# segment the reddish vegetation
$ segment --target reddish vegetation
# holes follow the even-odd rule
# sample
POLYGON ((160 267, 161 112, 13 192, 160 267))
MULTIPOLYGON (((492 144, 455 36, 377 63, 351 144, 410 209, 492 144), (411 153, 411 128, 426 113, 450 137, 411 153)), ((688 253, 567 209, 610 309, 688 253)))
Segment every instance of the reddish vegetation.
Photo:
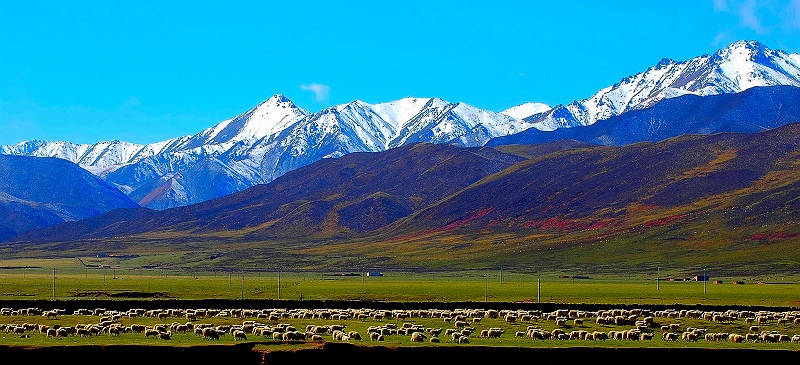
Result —
MULTIPOLYGON (((420 234, 425 234, 430 233, 447 231, 461 227, 472 221, 477 220, 486 216, 494 211, 495 209, 490 207, 481 210, 469 217, 460 219, 450 223, 445 226, 437 228, 433 228, 422 231, 420 234)), ((500 223, 500 221, 494 218, 490 223, 490 225, 494 224, 495 225, 500 223)))
POLYGON ((482 218, 494 211, 494 208, 489 208, 483 209, 479 211, 470 217, 461 219, 453 222, 441 228, 441 230, 449 230, 457 228, 462 226, 469 222, 482 218))
POLYGON ((590 222, 578 220, 562 219, 558 217, 549 217, 551 218, 530 220, 525 223, 525 227, 529 228, 549 230, 560 230, 564 231, 583 230, 595 230, 605 228, 613 225, 613 221, 592 221, 590 222))
POLYGON ((502 224, 502 220, 501 220, 497 218, 490 220, 487 224, 488 227, 492 227, 499 226, 502 224))
POLYGON ((763 241, 764 240, 779 240, 796 237, 799 235, 795 233, 789 233, 780 231, 778 232, 769 232, 753 234, 752 237, 753 240, 763 241))
POLYGON ((686 216, 685 214, 682 214, 678 215, 667 217, 653 221, 648 222, 643 225, 646 228, 661 227, 666 225, 672 222, 677 220, 682 219, 686 216))

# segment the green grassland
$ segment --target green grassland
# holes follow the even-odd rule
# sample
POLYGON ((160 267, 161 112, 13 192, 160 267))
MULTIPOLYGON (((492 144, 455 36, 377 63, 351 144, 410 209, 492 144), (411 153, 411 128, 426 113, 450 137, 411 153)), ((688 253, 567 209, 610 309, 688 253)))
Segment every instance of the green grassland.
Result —
MULTIPOLYGON (((645 331, 653 334, 653 340, 639 341, 609 340, 605 341, 568 340, 536 340, 523 336, 516 336, 515 332, 526 332, 530 326, 552 332, 557 327, 568 333, 573 330, 610 332, 631 329, 631 325, 599 325, 588 317, 582 325, 575 325, 572 321, 561 327, 541 317, 530 321, 509 323, 501 319, 484 318, 480 321, 469 325, 476 330, 469 338, 469 346, 522 346, 565 347, 586 346, 599 347, 690 347, 723 348, 786 349, 800 350, 800 343, 732 343, 725 341, 664 341, 660 325, 679 324, 678 333, 689 328, 703 328, 708 334, 717 332, 747 334, 750 326, 741 318, 725 324, 699 318, 671 318, 655 317, 655 323, 645 331), (504 332, 499 338, 485 338, 480 336, 480 331, 488 328, 502 328, 504 332)), ((142 333, 123 333, 119 336, 112 336, 106 333, 94 336, 49 337, 37 331, 27 331, 27 338, 13 333, 0 333, 0 344, 16 346, 125 345, 163 345, 167 343, 173 346, 214 345, 232 344, 237 342, 229 333, 220 337, 219 341, 205 340, 200 336, 191 332, 183 333, 173 332, 171 341, 147 337, 142 333)), ((364 319, 306 319, 289 317, 281 319, 277 322, 293 325, 299 331, 305 331, 308 325, 345 325, 345 332, 356 331, 362 336, 363 340, 351 342, 366 345, 399 346, 464 346, 452 342, 445 334, 440 335, 441 343, 437 344, 411 342, 408 335, 388 335, 383 342, 370 341, 367 335, 369 326, 381 326, 391 322, 401 327, 404 323, 421 325, 427 328, 454 328, 453 322, 438 318, 409 318, 404 321, 391 318, 382 320, 364 319)), ((66 314, 53 319, 42 316, 0 316, 0 324, 12 324, 21 325, 25 323, 42 324, 51 327, 99 324, 102 316, 66 314)), ((230 326, 241 325, 245 321, 253 321, 269 325, 277 323, 253 317, 214 316, 198 318, 193 324, 210 324, 214 326, 230 326)), ((130 318, 123 316, 118 323, 127 326, 138 324, 152 327, 158 324, 187 323, 186 318, 174 317, 165 318, 143 317, 130 318)), ((776 331, 789 336, 800 334, 800 325, 782 325, 772 322, 760 325, 760 331, 776 331)), ((257 342, 269 349, 285 349, 291 347, 281 341, 247 333, 247 341, 257 342)), ((330 334, 323 334, 324 341, 335 341, 330 334)), ((476 305, 476 308, 490 308, 490 306, 476 305)))
POLYGON ((143 298, 206 299, 270 299, 293 300, 352 300, 398 302, 521 302, 609 304, 685 304, 795 307, 800 305, 800 276, 782 275, 718 277, 709 271, 712 280, 722 280, 719 284, 690 281, 668 281, 663 279, 690 277, 682 270, 659 268, 648 274, 591 274, 589 279, 570 279, 561 276, 582 276, 582 272, 523 272, 506 270, 422 271, 384 271, 381 277, 367 276, 359 270, 337 272, 281 271, 186 270, 132 267, 125 266, 125 260, 104 258, 0 261, 0 299, 46 299, 65 300, 98 298, 109 299, 143 298), (743 285, 732 284, 742 280, 743 285))

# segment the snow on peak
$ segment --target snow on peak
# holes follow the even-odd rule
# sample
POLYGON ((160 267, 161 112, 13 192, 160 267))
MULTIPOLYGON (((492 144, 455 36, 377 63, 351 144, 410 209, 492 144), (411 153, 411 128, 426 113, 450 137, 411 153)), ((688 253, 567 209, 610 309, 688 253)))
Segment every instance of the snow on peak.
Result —
POLYGON ((253 108, 232 119, 226 120, 198 134, 197 139, 203 144, 215 144, 232 143, 255 140, 278 133, 309 114, 304 110, 296 106, 291 100, 280 94, 276 94, 253 108))
POLYGON ((368 104, 360 100, 355 100, 348 103, 336 105, 333 107, 336 111, 341 113, 344 110, 349 108, 350 109, 357 109, 370 108, 370 104, 368 104))
POLYGON ((407 97, 395 101, 376 104, 372 105, 372 110, 382 118, 393 126, 397 130, 401 129, 404 125, 422 111, 422 110, 434 98, 421 98, 407 97))
POLYGON ((524 119, 528 117, 532 116, 536 114, 540 114, 552 109, 549 105, 542 103, 527 102, 523 104, 512 107, 501 112, 501 113, 512 117, 518 119, 524 119))
POLYGON ((285 96, 281 94, 275 94, 264 102, 281 103, 291 103, 291 100, 289 99, 285 96))
POLYGON ((800 86, 800 55, 774 51, 756 41, 737 41, 711 55, 704 55, 685 61, 678 62, 665 58, 644 72, 623 78, 618 83, 599 91, 590 98, 576 101, 564 106, 558 106, 535 120, 536 128, 550 130, 557 128, 589 125, 601 120, 632 110, 645 108, 653 105, 661 100, 687 94, 708 95, 739 92, 757 86, 789 85, 800 86))

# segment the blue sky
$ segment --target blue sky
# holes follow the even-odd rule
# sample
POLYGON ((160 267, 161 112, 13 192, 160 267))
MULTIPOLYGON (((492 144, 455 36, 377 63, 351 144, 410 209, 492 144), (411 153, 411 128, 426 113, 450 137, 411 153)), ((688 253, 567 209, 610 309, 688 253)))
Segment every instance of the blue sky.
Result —
POLYGON ((582 1, 190 1, 80 1, 0 0, 0 144, 11 144, 30 139, 59 140, 87 143, 116 139, 139 143, 149 143, 196 132, 240 113, 279 92, 311 112, 357 99, 376 104, 405 97, 436 97, 497 111, 530 101, 558 104, 585 98, 631 74, 641 72, 664 58, 683 60, 713 52, 738 39, 757 39, 771 48, 800 53, 800 0, 582 1))

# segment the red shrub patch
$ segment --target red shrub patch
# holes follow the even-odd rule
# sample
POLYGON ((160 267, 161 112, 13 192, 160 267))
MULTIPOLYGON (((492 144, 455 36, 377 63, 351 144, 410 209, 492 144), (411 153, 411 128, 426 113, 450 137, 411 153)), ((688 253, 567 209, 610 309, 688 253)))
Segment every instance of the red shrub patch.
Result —
POLYGON ((550 230, 572 231, 579 230, 593 230, 605 228, 610 226, 614 223, 611 221, 593 221, 589 222, 580 220, 562 219, 558 217, 550 217, 550 218, 534 220, 530 220, 525 223, 525 227, 528 228, 550 230))
POLYGON ((442 230, 450 230, 464 225, 469 222, 482 218, 494 211, 494 208, 488 208, 481 210, 476 213, 470 217, 461 219, 453 222, 443 227, 442 230))
MULTIPOLYGON (((419 233, 423 234, 446 231, 461 227, 472 221, 482 218, 486 216, 495 210, 494 208, 487 208, 477 212, 469 217, 460 219, 446 225, 442 227, 427 229, 419 233)), ((492 219, 489 224, 498 224, 501 222, 497 219, 492 219)))
POLYGON ((683 218, 687 215, 683 214, 680 214, 682 215, 678 215, 667 217, 653 221, 645 223, 643 226, 647 228, 659 227, 664 226, 672 222, 683 218))
POLYGON ((502 222, 500 219, 496 218, 494 218, 487 223, 487 227, 493 227, 498 226, 502 224, 502 222))
POLYGON ((762 241, 767 240, 779 240, 796 237, 799 235, 795 233, 789 233, 780 231, 778 232, 773 232, 757 233, 752 235, 751 238, 754 240, 762 241))

